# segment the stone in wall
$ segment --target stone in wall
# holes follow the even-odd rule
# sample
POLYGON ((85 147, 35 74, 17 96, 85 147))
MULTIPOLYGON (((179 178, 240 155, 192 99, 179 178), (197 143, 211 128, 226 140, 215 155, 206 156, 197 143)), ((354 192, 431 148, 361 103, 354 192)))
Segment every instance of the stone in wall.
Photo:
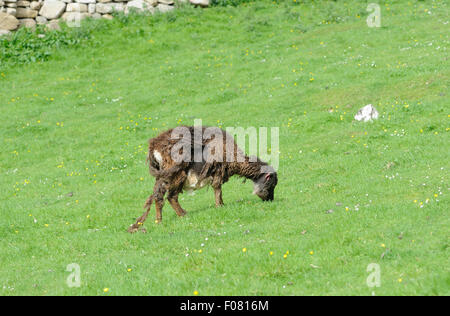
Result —
POLYGON ((209 7, 210 3, 210 1, 208 0, 189 0, 191 4, 202 7, 209 7))
POLYGON ((30 7, 31 9, 39 11, 42 7, 42 2, 36 1, 34 1, 30 3, 30 7))
POLYGON ((211 0, 0 0, 0 36, 6 35, 20 27, 25 27, 34 28, 38 25, 46 25, 49 30, 59 29, 59 20, 70 21, 89 17, 97 19, 101 18, 112 19, 112 12, 123 12, 128 15, 131 11, 156 13, 156 11, 164 13, 175 9, 176 2, 190 3, 196 6, 205 7, 209 6, 211 0))
POLYGON ((113 12, 113 7, 112 3, 97 3, 96 8, 96 12, 102 14, 108 14, 113 12))
POLYGON ((122 3, 114 3, 113 7, 114 9, 114 11, 119 12, 124 12, 125 10, 126 5, 123 1, 122 3))
POLYGON ((20 27, 24 27, 33 29, 35 28, 37 23, 36 23, 35 19, 27 18, 29 19, 21 19, 20 22, 20 27))
POLYGON ((26 8, 18 7, 16 11, 16 17, 19 18, 36 18, 37 14, 38 16, 38 11, 30 9, 31 8, 26 8))
POLYGON ((88 11, 88 6, 87 4, 75 3, 69 3, 66 8, 66 12, 72 12, 87 13, 88 11))
POLYGON ((90 15, 86 13, 72 12, 65 12, 62 16, 62 20, 69 23, 73 22, 77 22, 89 17, 90 17, 90 15))
POLYGON ((32 4, 28 1, 19 0, 17 3, 18 8, 19 7, 22 7, 26 8, 30 7, 30 4, 32 4))
POLYGON ((51 20, 46 26, 48 30, 60 30, 59 21, 57 20, 51 20))
POLYGON ((40 25, 46 24, 48 23, 48 19, 42 16, 37 16, 36 19, 37 24, 40 25))
POLYGON ((5 7, 12 8, 17 8, 17 3, 15 2, 10 2, 6 1, 5 6, 5 7))
POLYGON ((75 0, 75 2, 83 4, 94 4, 98 1, 96 0, 75 0))
POLYGON ((19 22, 17 18, 11 15, 6 13, 0 12, 0 30, 11 31, 16 30, 18 27, 20 22, 19 22))
POLYGON ((145 0, 145 2, 151 6, 156 7, 158 4, 158 0, 145 0))
POLYGON ((92 15, 96 13, 96 4, 88 4, 88 12, 91 16, 92 15))
POLYGON ((39 14, 49 20, 57 19, 62 16, 62 15, 65 11, 66 7, 66 3, 62 2, 63 1, 51 0, 45 0, 44 4, 39 12, 39 14))
POLYGON ((161 3, 159 3, 156 8, 158 9, 158 11, 163 13, 168 12, 174 9, 174 7, 173 6, 161 3))
POLYGON ((125 13, 127 14, 133 10, 137 11, 135 12, 140 12, 149 11, 153 13, 154 13, 154 7, 149 5, 143 0, 134 0, 129 2, 128 2, 126 6, 125 13))

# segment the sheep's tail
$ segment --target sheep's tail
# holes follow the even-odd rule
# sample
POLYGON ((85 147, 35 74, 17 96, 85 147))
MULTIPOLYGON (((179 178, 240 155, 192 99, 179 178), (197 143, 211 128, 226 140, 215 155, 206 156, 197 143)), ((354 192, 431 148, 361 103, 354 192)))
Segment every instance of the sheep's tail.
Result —
POLYGON ((161 171, 160 172, 161 167, 159 163, 156 159, 153 154, 153 151, 150 149, 148 153, 147 160, 149 167, 150 174, 155 177, 157 177, 159 176, 161 171))
POLYGON ((153 155, 151 150, 150 149, 147 159, 148 164, 149 162, 149 171, 152 176, 156 178, 166 178, 166 179, 170 178, 186 167, 186 163, 184 162, 175 165, 167 169, 162 169, 161 165, 153 155))

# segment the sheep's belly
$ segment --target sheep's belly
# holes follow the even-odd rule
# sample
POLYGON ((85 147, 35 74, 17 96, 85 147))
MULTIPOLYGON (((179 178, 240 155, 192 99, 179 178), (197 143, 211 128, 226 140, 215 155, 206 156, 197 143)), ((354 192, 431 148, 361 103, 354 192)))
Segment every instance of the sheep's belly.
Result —
POLYGON ((197 174, 191 171, 189 171, 187 178, 184 184, 184 190, 192 192, 192 191, 200 189, 210 184, 211 182, 211 178, 204 179, 203 181, 199 181, 198 176, 197 174))

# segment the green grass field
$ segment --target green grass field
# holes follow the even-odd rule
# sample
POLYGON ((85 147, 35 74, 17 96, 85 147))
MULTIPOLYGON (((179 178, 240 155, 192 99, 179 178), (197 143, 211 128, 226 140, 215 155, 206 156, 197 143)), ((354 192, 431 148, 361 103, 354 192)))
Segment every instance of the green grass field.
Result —
POLYGON ((449 7, 447 1, 381 1, 382 28, 369 28, 366 23, 368 2, 362 1, 258 1, 234 7, 184 8, 170 14, 151 17, 119 17, 112 21, 87 21, 80 31, 89 29, 90 37, 75 46, 49 49, 49 60, 15 65, 3 56, 0 71, 1 140, 0 163, 0 295, 188 295, 315 295, 425 295, 450 295, 449 247, 449 73, 449 7), (180 202, 189 214, 180 220, 167 202, 162 225, 147 221, 147 233, 129 234, 125 231, 142 212, 142 206, 151 191, 155 180, 147 174, 146 149, 148 139, 171 127, 193 124, 194 119, 202 119, 205 126, 280 127, 280 156, 279 183, 273 203, 264 203, 251 194, 252 184, 236 178, 224 186, 225 208, 215 209, 213 191, 205 188, 194 196, 182 195, 180 202), (372 123, 358 123, 352 118, 359 108, 371 103, 380 111, 381 119, 372 123), (66 266, 74 262, 81 267, 81 288, 68 288, 66 266), (381 288, 369 288, 367 266, 373 262, 381 266, 381 288))

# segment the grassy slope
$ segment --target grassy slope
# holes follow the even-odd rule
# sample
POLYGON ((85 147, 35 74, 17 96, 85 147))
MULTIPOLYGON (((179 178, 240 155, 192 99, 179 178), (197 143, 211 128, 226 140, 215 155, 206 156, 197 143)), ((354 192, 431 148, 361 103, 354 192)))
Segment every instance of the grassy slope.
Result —
POLYGON ((372 294, 366 283, 368 263, 380 263, 382 271, 382 285, 375 294, 450 294, 448 195, 449 119, 448 100, 448 5, 443 1, 411 1, 382 2, 382 29, 369 29, 365 23, 365 4, 360 2, 324 2, 299 6, 261 2, 236 8, 187 9, 166 17, 138 18, 122 26, 118 20, 106 23, 95 36, 98 44, 78 49, 61 50, 48 62, 5 69, 0 80, 1 111, 0 194, 0 295, 23 294, 103 294, 103 288, 110 288, 109 294, 191 295, 196 290, 202 295, 227 295, 372 294), (225 208, 214 210, 212 190, 199 191, 194 198, 184 195, 181 202, 190 215, 180 220, 167 204, 162 226, 147 222, 148 234, 127 235, 126 229, 141 212, 141 207, 154 182, 145 165, 146 140, 171 126, 192 123, 194 118, 201 118, 205 124, 221 126, 280 126, 280 181, 274 204, 263 203, 250 194, 252 184, 235 179, 224 187, 225 208), (374 103, 383 114, 380 120, 372 124, 354 123, 352 116, 363 104, 374 103), (65 284, 67 263, 79 263, 82 271, 82 288, 69 289, 65 284))

